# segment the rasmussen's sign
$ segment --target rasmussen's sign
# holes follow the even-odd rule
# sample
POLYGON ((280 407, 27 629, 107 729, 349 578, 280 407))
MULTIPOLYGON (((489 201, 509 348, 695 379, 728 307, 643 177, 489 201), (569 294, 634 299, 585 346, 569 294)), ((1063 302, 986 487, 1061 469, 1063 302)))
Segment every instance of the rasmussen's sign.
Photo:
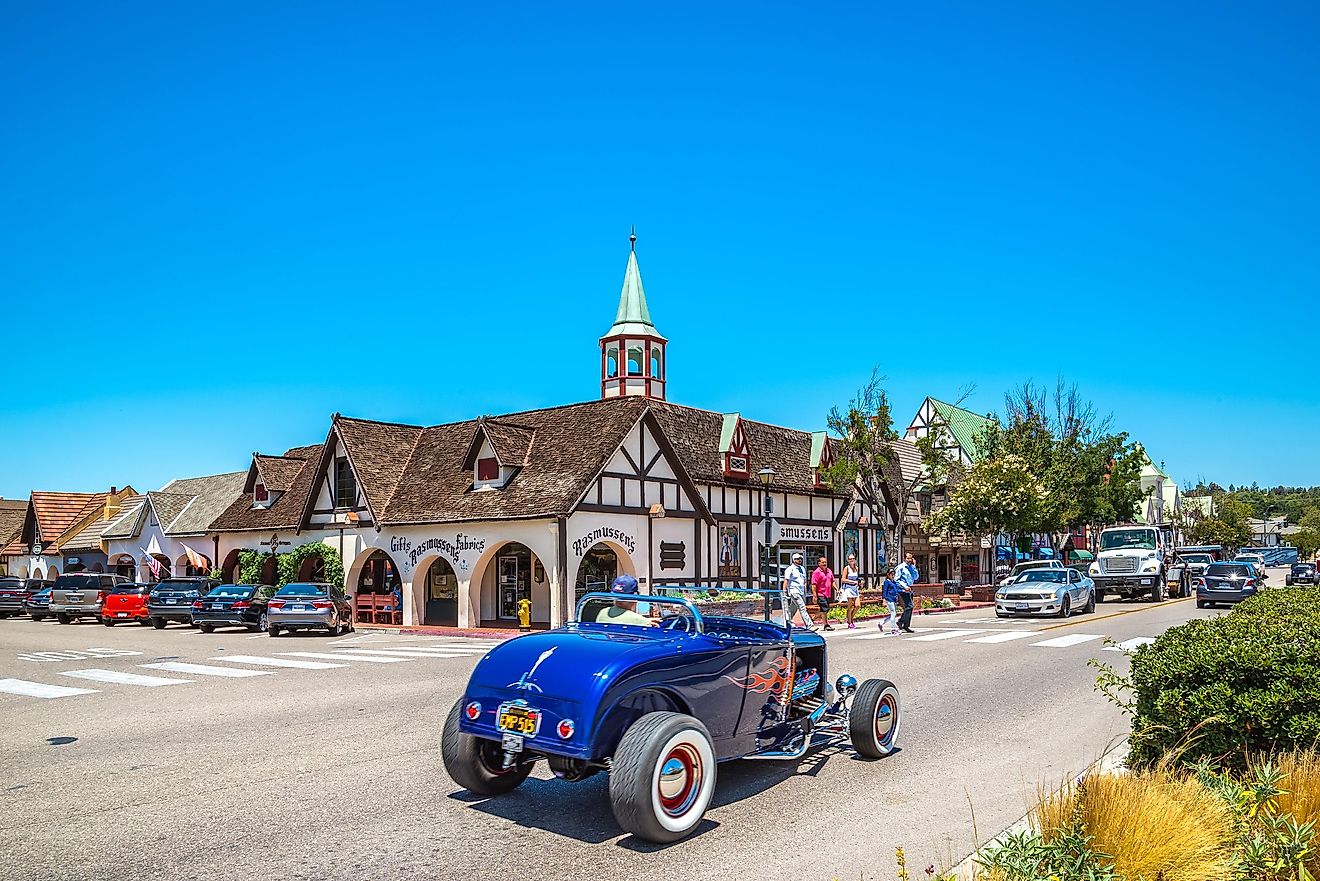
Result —
POLYGON ((487 540, 458 533, 453 541, 438 537, 426 539, 414 545, 411 540, 400 537, 391 538, 390 548, 391 554, 404 554, 411 567, 415 567, 419 559, 431 551, 437 551, 453 561, 458 561, 464 551, 484 552, 487 540))
POLYGON ((782 524, 772 520, 772 544, 778 544, 782 542, 826 543, 833 542, 833 528, 828 526, 796 525, 782 524), (778 527, 776 535, 775 525, 778 527))
POLYGON ((614 541, 624 547, 630 555, 635 553, 636 541, 634 537, 618 529, 609 527, 601 527, 587 533, 573 542, 573 548, 576 556, 581 557, 598 542, 602 540, 614 541))

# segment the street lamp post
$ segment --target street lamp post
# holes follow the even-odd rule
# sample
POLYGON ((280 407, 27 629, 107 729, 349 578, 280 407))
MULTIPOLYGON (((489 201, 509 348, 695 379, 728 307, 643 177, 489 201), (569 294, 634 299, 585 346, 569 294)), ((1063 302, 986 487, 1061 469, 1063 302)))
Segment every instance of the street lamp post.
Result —
POLYGON ((776 473, 773 468, 767 465, 759 470, 757 475, 763 487, 763 512, 765 528, 764 537, 765 554, 764 565, 764 589, 769 589, 773 582, 771 564, 771 520, 773 509, 770 488, 776 473))

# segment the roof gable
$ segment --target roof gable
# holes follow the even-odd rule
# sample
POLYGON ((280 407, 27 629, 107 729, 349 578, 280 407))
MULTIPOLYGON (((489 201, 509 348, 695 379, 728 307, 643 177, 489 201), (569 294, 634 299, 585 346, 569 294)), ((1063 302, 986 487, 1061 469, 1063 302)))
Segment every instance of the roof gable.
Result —
POLYGON ((209 531, 237 531, 281 529, 295 529, 299 527, 306 498, 313 485, 313 476, 324 445, 318 444, 293 448, 280 457, 264 457, 295 460, 301 463, 298 471, 286 490, 267 507, 252 507, 252 484, 259 475, 254 453, 254 461, 243 489, 211 524, 209 531))
POLYGON ((993 420, 954 405, 930 398, 932 406, 945 424, 956 442, 972 460, 980 459, 983 453, 978 437, 993 420))

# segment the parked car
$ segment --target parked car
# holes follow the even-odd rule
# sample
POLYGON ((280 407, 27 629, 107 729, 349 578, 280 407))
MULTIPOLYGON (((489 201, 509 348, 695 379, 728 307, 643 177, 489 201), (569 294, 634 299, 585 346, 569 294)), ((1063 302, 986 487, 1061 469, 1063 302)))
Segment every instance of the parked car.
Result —
POLYGON ((1070 568, 1060 569, 1041 567, 1026 571, 1010 584, 996 590, 996 615, 1001 618, 1019 615, 1047 615, 1067 618, 1076 610, 1095 612, 1095 588, 1091 579, 1070 568))
MULTIPOLYGON (((47 586, 33 593, 24 604, 24 610, 33 621, 41 621, 49 616, 49 607, 51 588, 47 586)), ((50 584, 48 581, 40 583, 50 584)))
POLYGON ((277 589, 272 585, 223 584, 214 588, 205 596, 193 601, 191 609, 191 621, 204 633, 211 633, 218 626, 242 626, 255 632, 265 632, 268 628, 267 602, 277 589))
POLYGON ((60 624, 75 623, 83 618, 101 619, 105 597, 118 585, 127 582, 122 576, 99 573, 72 573, 58 576, 52 585, 48 610, 60 624))
POLYGON ((102 613, 102 621, 105 626, 111 627, 118 623, 128 623, 135 622, 144 626, 152 624, 147 607, 147 599, 152 585, 141 583, 125 582, 116 586, 105 598, 102 613))
POLYGON ((624 830, 641 839, 662 843, 683 839, 697 827, 712 799, 719 762, 740 758, 781 759, 794 764, 813 745, 850 743, 861 759, 878 759, 894 751, 901 721, 899 690, 886 679, 870 679, 860 684, 848 673, 829 680, 826 642, 819 634, 794 628, 784 620, 785 596, 778 590, 704 590, 659 587, 653 594, 587 593, 578 602, 576 621, 551 631, 517 637, 495 647, 479 661, 444 724, 441 745, 444 766, 455 782, 477 796, 497 796, 518 787, 542 759, 559 779, 574 783, 605 770, 613 813, 624 830))
POLYGON ((171 621, 192 625, 191 615, 193 602, 208 593, 217 583, 208 577, 196 577, 181 577, 164 579, 153 585, 147 600, 147 606, 152 625, 157 629, 162 629, 171 621))
POLYGON ((1212 607, 1219 603, 1233 604, 1256 594, 1261 586, 1257 571, 1253 563, 1245 561, 1234 561, 1230 562, 1217 562, 1210 565, 1204 575, 1194 580, 1197 593, 1197 606, 1201 608, 1212 607))
POLYGON ((26 604, 33 594, 46 590, 51 586, 52 581, 37 579, 25 579, 14 576, 0 578, 0 618, 6 618, 27 613, 26 604))
POLYGON ((1286 577, 1286 585, 1306 584, 1313 585, 1317 583, 1317 569, 1316 564, 1299 562, 1291 565, 1289 573, 1286 577))
POLYGON ((354 631, 351 601, 342 587, 323 583, 290 583, 281 588, 267 601, 268 635, 275 637, 285 630, 292 631, 309 628, 325 629, 331 635, 354 631))
POLYGON ((1058 559, 1047 559, 1022 562, 1015 565, 1009 574, 999 581, 999 586, 1004 586, 1013 583, 1025 572, 1036 569, 1064 570, 1064 566, 1058 559))
POLYGON ((1175 554, 1175 565, 1182 564, 1191 578, 1201 576, 1210 565, 1217 561, 1211 553, 1198 551, 1175 554))

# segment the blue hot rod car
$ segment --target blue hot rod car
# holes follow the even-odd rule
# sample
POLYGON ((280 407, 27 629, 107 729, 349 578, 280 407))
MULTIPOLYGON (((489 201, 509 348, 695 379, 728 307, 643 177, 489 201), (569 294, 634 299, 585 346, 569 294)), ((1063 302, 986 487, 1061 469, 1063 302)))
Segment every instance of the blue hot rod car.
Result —
POLYGON ((868 760, 886 756, 894 749, 900 722, 900 695, 893 684, 880 678, 859 682, 847 673, 829 681, 825 640, 819 634, 794 628, 785 619, 783 597, 779 591, 660 588, 653 594, 589 593, 580 600, 575 622, 551 631, 518 637, 495 648, 478 663, 463 694, 446 718, 442 739, 444 765, 454 781, 478 796, 495 796, 518 787, 542 758, 558 778, 575 782, 607 770, 611 805, 619 824, 627 831, 649 841, 668 842, 683 838, 697 826, 713 797, 717 762, 741 758, 797 760, 815 743, 850 739, 854 751, 868 760))

